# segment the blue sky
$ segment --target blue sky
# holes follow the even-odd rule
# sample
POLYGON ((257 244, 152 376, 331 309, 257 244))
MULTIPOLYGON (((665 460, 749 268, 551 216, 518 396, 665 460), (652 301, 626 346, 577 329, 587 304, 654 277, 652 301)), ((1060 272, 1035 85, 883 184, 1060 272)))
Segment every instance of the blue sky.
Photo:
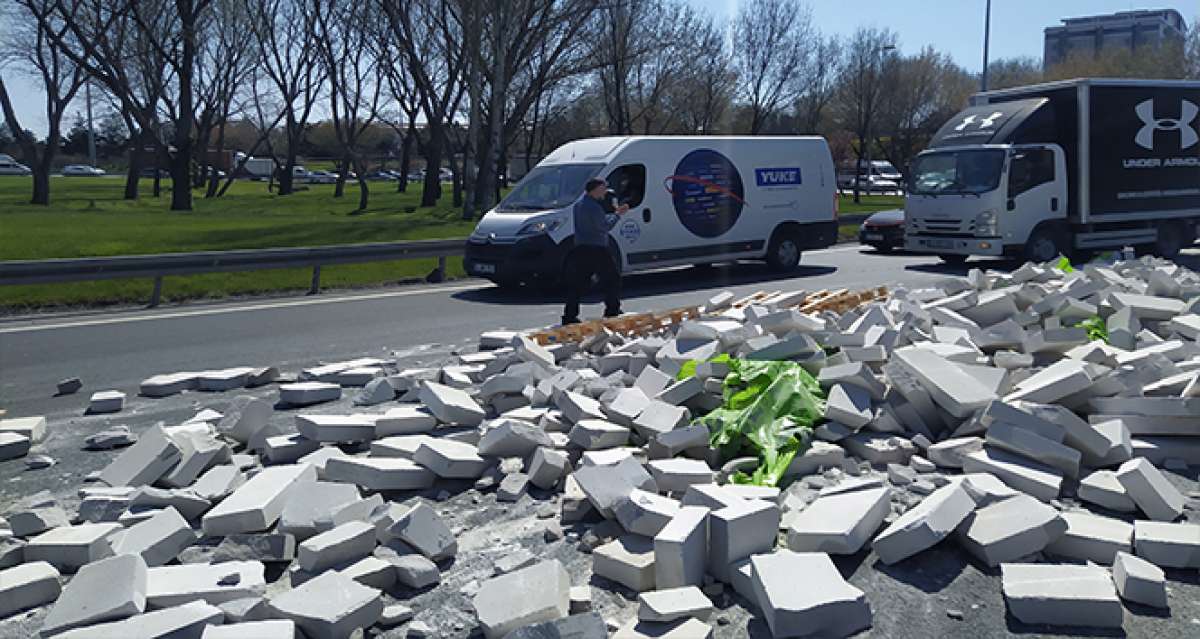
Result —
MULTIPOLYGON (((958 64, 976 73, 982 68, 982 49, 984 0, 809 0, 817 24, 825 34, 849 35, 859 26, 887 27, 898 33, 902 52, 912 53, 929 44, 949 54, 958 64)), ((1181 12, 1190 24, 1200 15, 1200 3, 1196 0, 1163 0, 1150 4, 1125 0, 993 0, 991 57, 1041 56, 1043 27, 1056 25, 1064 18, 1138 9, 1173 8, 1181 12)), ((5 81, 14 83, 10 91, 23 126, 42 133, 45 128, 41 91, 36 84, 5 69, 5 81)), ((688 0, 698 7, 703 7, 724 23, 730 22, 738 7, 738 0, 688 0)))

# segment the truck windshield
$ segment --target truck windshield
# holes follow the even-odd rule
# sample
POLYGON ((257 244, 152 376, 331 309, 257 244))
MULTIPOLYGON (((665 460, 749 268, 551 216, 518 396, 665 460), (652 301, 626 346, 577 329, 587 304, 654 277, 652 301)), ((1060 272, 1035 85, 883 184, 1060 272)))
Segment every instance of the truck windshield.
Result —
POLYGON ((998 188, 1005 159, 1004 152, 997 149, 936 152, 920 155, 915 162, 909 184, 909 192, 915 194, 937 195, 946 194, 981 194, 998 188))
POLYGON ((526 175, 496 209, 497 212, 522 212, 562 208, 575 200, 582 194, 586 181, 594 176, 603 168, 604 164, 563 164, 536 167, 526 175))

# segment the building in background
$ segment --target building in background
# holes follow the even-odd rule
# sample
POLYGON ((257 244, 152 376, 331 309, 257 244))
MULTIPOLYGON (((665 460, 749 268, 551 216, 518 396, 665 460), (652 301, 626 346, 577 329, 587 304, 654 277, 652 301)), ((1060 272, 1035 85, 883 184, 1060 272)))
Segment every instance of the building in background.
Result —
POLYGON ((1072 55, 1096 55, 1104 51, 1119 49, 1134 51, 1145 48, 1157 48, 1169 43, 1183 43, 1187 33, 1187 25, 1182 15, 1174 9, 1130 11, 1104 15, 1064 19, 1062 26, 1047 27, 1044 31, 1044 69, 1062 62, 1072 55))

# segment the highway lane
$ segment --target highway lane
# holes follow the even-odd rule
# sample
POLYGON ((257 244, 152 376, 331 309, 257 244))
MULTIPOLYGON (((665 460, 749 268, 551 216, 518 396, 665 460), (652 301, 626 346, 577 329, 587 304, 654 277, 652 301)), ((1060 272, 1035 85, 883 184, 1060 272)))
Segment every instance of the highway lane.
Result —
MULTIPOLYGON (((558 321, 562 308, 555 296, 504 292, 481 280, 460 280, 437 286, 401 287, 365 291, 222 303, 188 304, 153 310, 102 312, 0 321, 0 404, 12 415, 76 412, 92 390, 119 389, 134 399, 139 381, 156 373, 250 365, 275 365, 288 372, 321 361, 365 355, 385 356, 396 350, 418 353, 423 349, 446 352, 474 341, 482 331, 501 327, 519 329, 548 325, 558 321), (57 380, 73 376, 82 378, 85 390, 72 397, 52 397, 57 380)), ((805 254, 799 272, 782 279, 760 264, 747 263, 702 269, 687 268, 632 275, 625 279, 625 311, 645 311, 699 303, 715 292, 727 289, 743 295, 759 290, 850 288, 928 282, 966 270, 943 266, 933 257, 879 255, 859 245, 842 245, 805 254)), ((598 297, 584 311, 599 314, 598 297)))

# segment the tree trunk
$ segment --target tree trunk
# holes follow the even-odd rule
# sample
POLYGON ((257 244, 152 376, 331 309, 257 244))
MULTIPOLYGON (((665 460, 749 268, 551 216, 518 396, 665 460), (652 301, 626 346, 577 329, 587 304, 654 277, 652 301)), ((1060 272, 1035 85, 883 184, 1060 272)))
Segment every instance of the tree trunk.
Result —
POLYGON ((445 144, 444 132, 440 126, 432 126, 430 130, 430 138, 425 150, 426 167, 420 206, 425 207, 431 207, 436 205, 442 194, 440 182, 440 171, 443 151, 445 144))
POLYGON ((182 28, 181 39, 182 48, 179 72, 178 90, 179 94, 178 113, 175 124, 174 139, 175 155, 171 163, 171 170, 173 186, 170 211, 192 211, 192 177, 190 168, 194 149, 192 134, 194 111, 193 80, 196 48, 196 11, 192 0, 176 0, 182 28))
POLYGON ((129 156, 129 161, 123 198, 126 200, 136 200, 138 197, 138 189, 139 185, 142 161, 140 149, 142 145, 142 133, 133 133, 130 138, 132 144, 129 156))
POLYGON ((49 205, 50 182, 49 167, 44 164, 39 166, 34 166, 31 204, 38 205, 49 205))
MULTIPOLYGON (((218 171, 218 167, 212 167, 208 179, 208 186, 204 197, 207 199, 215 197, 217 193, 219 181, 218 171)), ((216 157, 222 158, 226 155, 224 150, 226 125, 224 118, 218 127, 216 157)), ((234 167, 230 165, 229 170, 231 176, 233 172, 234 167)))
POLYGON ((452 174, 452 204, 455 208, 464 207, 464 190, 462 170, 462 163, 466 160, 460 160, 456 154, 452 154, 449 160, 450 169, 452 174))
POLYGON ((349 169, 349 165, 344 157, 338 164, 334 195, 335 198, 340 198, 344 196, 345 186, 349 169))
POLYGON ((357 210, 364 211, 367 209, 369 201, 369 191, 368 184, 365 177, 365 171, 361 170, 360 169, 357 181, 359 188, 359 202, 357 210))
POLYGON ((410 120, 406 133, 402 141, 399 172, 400 176, 397 189, 398 192, 407 192, 408 174, 411 169, 411 157, 413 142, 413 138, 415 134, 415 124, 410 120))

